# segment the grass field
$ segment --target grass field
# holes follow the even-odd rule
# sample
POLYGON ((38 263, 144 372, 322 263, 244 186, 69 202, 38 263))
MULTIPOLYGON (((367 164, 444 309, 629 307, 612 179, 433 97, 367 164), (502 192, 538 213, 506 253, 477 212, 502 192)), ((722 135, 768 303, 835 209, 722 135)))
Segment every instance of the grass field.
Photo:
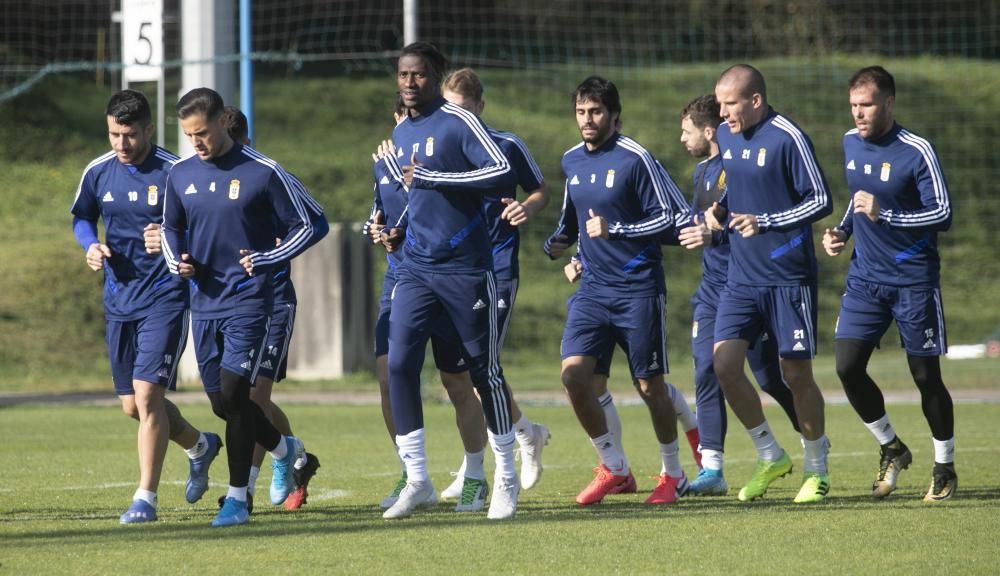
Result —
MULTIPOLYGON (((400 522, 383 522, 376 504, 396 480, 397 466, 376 406, 331 406, 292 404, 285 407, 297 432, 323 461, 306 506, 294 514, 261 502, 247 527, 210 529, 215 497, 223 491, 227 473, 223 458, 212 469, 212 490, 193 507, 182 499, 186 465, 182 453, 171 447, 160 492, 160 520, 153 525, 122 527, 117 520, 135 488, 134 424, 113 407, 28 405, 0 410, 0 526, 0 574, 231 574, 235 572, 286 574, 860 574, 996 574, 996 535, 1000 526, 1000 431, 995 425, 1000 406, 962 403, 956 406, 957 468, 961 481, 957 498, 933 507, 919 500, 927 487, 933 452, 919 406, 890 406, 895 427, 914 452, 914 466, 902 475, 898 492, 883 502, 873 501, 867 493, 878 461, 875 442, 846 405, 827 407, 832 491, 827 503, 806 507, 793 505, 802 448, 780 414, 769 412, 776 435, 793 456, 797 472, 774 485, 764 501, 743 505, 734 498, 740 482, 750 476, 754 456, 749 440, 733 426, 727 448, 727 477, 734 487, 726 498, 688 498, 671 508, 649 508, 642 503, 659 468, 658 453, 644 408, 622 406, 625 440, 641 493, 611 498, 586 510, 573 504, 574 495, 589 479, 594 452, 567 406, 529 406, 526 413, 551 427, 554 436, 545 453, 545 473, 539 486, 523 495, 516 520, 508 523, 489 523, 484 514, 456 514, 445 503, 400 522)), ((430 402, 426 407, 430 472, 439 490, 446 486, 461 454, 450 407, 430 402)), ((183 408, 190 421, 213 431, 222 429, 205 404, 183 408)), ((695 472, 687 449, 681 455, 689 476, 695 472)), ((264 471, 260 483, 263 501, 270 472, 264 471)))

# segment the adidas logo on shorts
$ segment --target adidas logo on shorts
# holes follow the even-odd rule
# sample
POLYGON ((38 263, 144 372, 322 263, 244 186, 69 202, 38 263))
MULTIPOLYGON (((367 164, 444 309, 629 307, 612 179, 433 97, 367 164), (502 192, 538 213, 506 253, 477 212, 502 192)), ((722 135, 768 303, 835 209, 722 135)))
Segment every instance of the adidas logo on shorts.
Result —
POLYGON ((485 308, 486 304, 480 299, 478 299, 475 304, 474 304, 472 309, 475 310, 480 310, 485 308))
POLYGON ((796 342, 792 349, 794 351, 805 351, 806 349, 802 342, 796 342))

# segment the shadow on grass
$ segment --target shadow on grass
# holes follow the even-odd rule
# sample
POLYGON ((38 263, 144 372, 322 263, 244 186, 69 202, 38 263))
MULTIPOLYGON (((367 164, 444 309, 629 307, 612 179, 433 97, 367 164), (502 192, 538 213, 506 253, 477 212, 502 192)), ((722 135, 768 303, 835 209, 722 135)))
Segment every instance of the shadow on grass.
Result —
POLYGON ((951 501, 934 504, 922 503, 922 493, 901 491, 882 501, 864 495, 830 496, 824 503, 809 505, 793 504, 793 490, 772 490, 771 497, 748 503, 739 502, 735 497, 690 497, 673 506, 648 506, 643 501, 643 495, 608 498, 599 505, 579 507, 571 499, 541 502, 530 500, 521 504, 513 522, 488 522, 484 512, 473 514, 455 514, 451 504, 442 502, 432 508, 419 510, 409 518, 392 521, 382 520, 380 509, 373 505, 347 505, 303 508, 293 513, 277 508, 255 510, 248 525, 220 529, 209 526, 215 511, 208 509, 165 509, 156 523, 128 526, 118 525, 119 510, 89 511, 39 508, 11 510, 0 517, 0 525, 10 528, 29 523, 74 523, 68 527, 32 529, 4 536, 5 543, 31 542, 36 545, 47 542, 86 545, 128 535, 158 541, 180 541, 209 537, 220 540, 234 540, 292 537, 303 535, 331 535, 378 531, 390 535, 397 531, 446 529, 460 527, 492 530, 541 523, 563 522, 574 523, 629 519, 634 520, 716 516, 835 513, 859 513, 888 510, 911 512, 995 507, 1000 499, 1000 487, 978 487, 960 491, 951 501))

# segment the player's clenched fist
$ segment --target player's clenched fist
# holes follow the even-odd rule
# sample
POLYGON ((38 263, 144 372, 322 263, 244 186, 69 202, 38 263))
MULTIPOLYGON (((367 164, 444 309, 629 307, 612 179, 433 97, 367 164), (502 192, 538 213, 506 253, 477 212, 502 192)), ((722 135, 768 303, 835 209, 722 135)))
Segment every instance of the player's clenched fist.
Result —
POLYGON ((94 271, 98 271, 102 269, 104 264, 104 260, 111 258, 112 255, 110 249, 106 245, 98 243, 94 243, 89 246, 85 257, 87 265, 94 271))
POLYGON ((609 237, 607 220, 604 218, 596 214, 593 209, 589 209, 589 218, 586 222, 586 228, 589 238, 601 238, 606 239, 609 237))

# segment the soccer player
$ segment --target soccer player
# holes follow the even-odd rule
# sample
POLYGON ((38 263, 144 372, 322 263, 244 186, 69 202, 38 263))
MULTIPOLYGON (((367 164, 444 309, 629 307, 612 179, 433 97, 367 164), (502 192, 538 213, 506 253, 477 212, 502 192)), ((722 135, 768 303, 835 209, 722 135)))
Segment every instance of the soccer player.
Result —
POLYGON ((545 244, 546 253, 553 257, 552 243, 579 237, 579 252, 584 270, 579 290, 568 300, 568 316, 562 342, 562 380, 578 419, 597 450, 601 462, 594 480, 575 498, 580 505, 597 504, 609 493, 631 491, 635 481, 624 455, 609 429, 592 382, 597 361, 615 342, 625 350, 638 391, 648 407, 660 448, 662 466, 657 485, 646 502, 650 504, 671 504, 687 491, 687 480, 679 462, 675 413, 662 378, 667 369, 664 305, 665 286, 658 238, 677 224, 674 207, 687 205, 679 191, 653 156, 633 140, 618 133, 621 103, 616 85, 595 75, 583 81, 572 94, 572 104, 583 141, 565 153, 561 164, 567 181, 559 225, 545 244))
MULTIPOLYGON (((549 195, 540 170, 523 141, 514 134, 487 127, 490 136, 509 159, 511 170, 501 187, 485 194, 486 221, 490 232, 497 289, 498 324, 501 328, 499 344, 503 345, 512 314, 519 282, 519 227, 539 213, 549 203, 549 195), (527 196, 520 202, 516 195, 518 185, 527 196)), ((547 427, 529 420, 523 413, 509 390, 511 400, 512 418, 521 458, 521 486, 525 491, 535 486, 543 470, 541 459, 542 451, 551 436, 547 427)), ((475 71, 469 68, 462 68, 451 73, 444 81, 443 96, 448 101, 480 116, 485 108, 482 83, 475 71)), ((442 498, 457 497, 461 492, 461 479, 466 466, 464 461, 456 481, 442 493, 442 498)))
MULTIPOLYGON (((615 342, 610 342, 606 351, 599 354, 592 377, 592 385, 599 404, 604 413, 609 433, 618 451, 622 452, 627 464, 628 460, 622 441, 622 429, 621 420, 608 385, 615 346, 615 342)), ((671 383, 664 381, 678 423, 684 431, 696 464, 700 469, 702 465, 699 449, 699 424, 683 393, 671 383)), ((583 267, 575 254, 563 269, 566 279, 571 283, 577 282, 583 274, 583 267)), ((633 493, 638 489, 633 476, 627 483, 608 493, 610 494, 633 493)), ((566 245, 554 239, 549 245, 550 256, 557 259, 565 249, 566 245)), ((633 386, 639 386, 638 381, 633 378, 633 386)))
POLYGON ((105 272, 104 293, 107 339, 113 382, 125 414, 139 421, 138 442, 140 481, 129 509, 119 517, 122 524, 156 521, 157 491, 169 438, 181 446, 190 458, 190 469, 185 491, 187 502, 196 503, 208 488, 208 471, 222 444, 219 435, 200 432, 185 420, 176 405, 165 398, 166 390, 175 388, 177 366, 186 340, 188 296, 186 283, 171 275, 162 259, 147 255, 143 248, 144 229, 155 227, 160 223, 167 173, 179 158, 152 143, 153 126, 149 104, 143 94, 130 89, 114 93, 105 109, 111 151, 95 159, 84 170, 72 208, 74 233, 85 253, 86 262, 92 270, 105 272), (98 241, 97 219, 104 220, 105 242, 98 241))
MULTIPOLYGON (((288 416, 271 399, 273 385, 286 377, 288 348, 291 339, 296 314, 297 298, 291 278, 290 264, 286 264, 272 272, 274 287, 274 307, 272 311, 266 347, 250 396, 279 431, 286 436, 293 436, 288 416)), ((306 501, 308 496, 307 486, 319 466, 319 460, 314 454, 303 451, 294 464, 293 473, 295 488, 282 503, 287 510, 299 509, 306 501)), ((237 107, 225 106, 222 121, 232 139, 242 145, 250 146, 246 116, 237 107)), ((254 451, 248 486, 248 496, 252 496, 265 453, 264 448, 258 444, 254 451)), ((308 206, 317 236, 322 237, 328 233, 328 225, 325 218, 319 218, 324 213, 319 203, 311 202, 308 206)), ((276 221, 279 242, 286 232, 280 221, 276 221)), ((297 186, 304 188, 294 175, 288 172, 288 177, 294 180, 297 186)), ((275 493, 280 494, 280 489, 271 479, 275 493)), ((312 197, 304 196, 310 202, 312 197)))
POLYGON ((484 192, 495 190, 510 169, 509 162, 476 115, 445 101, 440 93, 447 63, 443 55, 430 43, 418 42, 405 46, 397 63, 397 86, 408 115, 394 130, 392 139, 397 151, 381 158, 394 179, 406 185, 408 196, 407 211, 406 256, 396 270, 396 282, 389 328, 389 377, 391 404, 400 456, 406 463, 408 481, 395 504, 383 513, 385 518, 402 518, 433 497, 434 491, 427 474, 420 386, 420 372, 431 327, 444 314, 458 330, 469 371, 480 397, 496 462, 493 492, 488 513, 490 520, 514 517, 520 488, 514 461, 514 438, 509 397, 498 357, 500 339, 491 243, 482 212, 484 192))
MULTIPOLYGON (((448 318, 441 315, 431 330, 431 341, 434 358, 443 385, 455 409, 457 425, 465 452, 463 467, 455 482, 458 486, 456 512, 477 512, 485 506, 488 490, 484 468, 487 439, 486 425, 481 405, 474 392, 474 386, 461 353, 462 345, 457 332, 448 318)), ((383 418, 389 435, 395 446, 396 430, 392 415, 388 373, 389 321, 396 282, 396 270, 403 261, 405 246, 401 241, 405 237, 407 193, 403 185, 391 177, 380 157, 392 153, 391 145, 386 140, 373 155, 375 177, 374 200, 371 216, 363 231, 375 242, 386 249, 387 264, 376 324, 375 356, 383 418)), ((395 504, 406 485, 407 477, 405 462, 400 458, 401 477, 390 494, 380 502, 382 509, 386 510, 395 504)), ((406 118, 406 108, 398 97, 394 115, 397 125, 406 118)), ((435 496, 424 500, 428 505, 437 501, 435 496)))
POLYGON ((279 481, 272 484, 272 502, 282 503, 293 487, 293 463, 304 449, 297 438, 280 434, 249 395, 266 344, 273 301, 273 284, 271 273, 320 238, 310 207, 315 202, 279 165, 250 148, 233 141, 222 121, 223 101, 216 91, 199 87, 183 95, 176 105, 180 126, 196 153, 176 163, 168 179, 163 224, 163 254, 171 271, 192 282, 191 306, 199 371, 216 413, 225 418, 230 479, 227 497, 212 526, 230 526, 248 522, 247 487, 255 442, 265 447, 273 456, 273 473, 279 481), (276 221, 287 231, 277 247, 274 241, 280 234, 276 221))
POLYGON ((797 125, 768 106, 764 76, 754 67, 742 63, 724 70, 714 89, 724 124, 719 126, 717 137, 727 181, 726 197, 706 211, 706 221, 715 230, 722 230, 721 220, 727 216, 731 249, 726 287, 720 296, 714 335, 714 368, 727 401, 749 434, 758 453, 758 463, 750 481, 739 491, 739 501, 750 501, 763 496, 771 482, 792 472, 792 461, 776 440, 763 413, 760 398, 743 371, 748 346, 766 332, 777 340, 781 371, 792 392, 805 454, 803 483, 794 500, 797 504, 823 501, 831 486, 826 462, 829 447, 824 428, 824 398, 813 377, 811 360, 815 353, 816 267, 811 223, 831 213, 832 206, 825 177, 816 160, 812 143, 797 125))
MULTIPOLYGON (((696 405, 702 469, 690 486, 690 493, 700 495, 725 495, 729 489, 723 473, 724 441, 727 429, 727 416, 724 398, 713 368, 713 339, 716 313, 720 294, 725 287, 729 260, 729 239, 725 231, 712 233, 703 223, 681 230, 679 237, 681 245, 690 249, 703 245, 703 279, 691 300, 693 319, 691 344, 695 368, 696 405)), ((719 105, 713 93, 696 98, 687 104, 681 114, 681 141, 692 156, 703 159, 695 170, 691 208, 697 214, 705 211, 725 193, 726 185, 716 134, 719 123, 719 105)), ((799 431, 791 392, 782 380, 774 339, 765 332, 747 352, 747 360, 761 389, 771 395, 788 414, 794 428, 799 431)))
POLYGON ((839 226, 824 231, 823 246, 831 257, 841 253, 852 234, 855 244, 837 325, 835 346, 837 371, 850 403, 881 446, 879 473, 872 486, 872 496, 882 499, 895 490, 899 473, 911 464, 912 453, 896 434, 886 412, 883 394, 867 372, 868 361, 893 319, 897 325, 911 375, 920 392, 923 412, 931 431, 935 455, 931 483, 923 501, 934 502, 950 499, 958 485, 954 464, 954 419, 952 399, 941 377, 940 356, 947 351, 945 324, 940 292, 940 258, 937 248, 937 233, 949 230, 952 216, 947 185, 931 142, 901 127, 894 119, 895 85, 893 76, 879 65, 858 70, 849 80, 849 101, 856 128, 846 133, 843 140, 847 183, 853 197, 839 226))

